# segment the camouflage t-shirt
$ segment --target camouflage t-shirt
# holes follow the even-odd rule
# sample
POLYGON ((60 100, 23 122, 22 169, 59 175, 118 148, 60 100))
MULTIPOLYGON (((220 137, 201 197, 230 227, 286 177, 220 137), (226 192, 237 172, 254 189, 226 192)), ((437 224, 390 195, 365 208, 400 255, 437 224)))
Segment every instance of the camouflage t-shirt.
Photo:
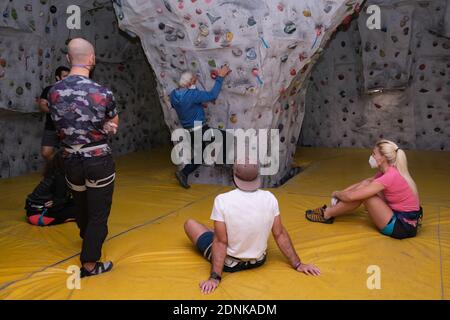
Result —
MULTIPOLYGON (((103 141, 107 141, 108 135, 103 129, 104 123, 113 118, 118 114, 113 93, 108 89, 98 84, 86 77, 78 75, 71 75, 66 78, 56 83, 51 89, 48 95, 49 107, 52 119, 55 125, 61 141, 66 145, 81 145, 103 141)), ((84 153, 85 157, 100 156, 110 154, 111 150, 109 146, 84 153)), ((66 157, 70 156, 65 152, 66 157)))

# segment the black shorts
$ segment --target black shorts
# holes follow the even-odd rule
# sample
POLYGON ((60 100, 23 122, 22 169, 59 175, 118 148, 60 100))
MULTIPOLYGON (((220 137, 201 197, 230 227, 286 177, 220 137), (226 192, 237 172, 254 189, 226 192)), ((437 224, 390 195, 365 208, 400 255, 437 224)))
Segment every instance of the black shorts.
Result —
POLYGON ((41 144, 42 147, 46 146, 51 147, 58 147, 59 145, 59 138, 55 130, 52 130, 44 129, 43 135, 42 139, 41 144))
MULTIPOLYGON (((224 266, 223 271, 232 273, 235 272, 256 268, 263 265, 267 259, 265 253, 262 258, 250 260, 243 260, 229 256, 226 257, 224 266)), ((212 254, 212 247, 214 235, 214 232, 208 231, 199 236, 196 245, 198 249, 203 255, 207 260, 211 262, 212 254)))
POLYGON ((420 210, 412 212, 403 212, 393 211, 394 226, 393 227, 392 233, 390 236, 397 239, 402 239, 414 237, 417 235, 417 231, 420 225, 423 215, 423 211, 421 207, 420 210))

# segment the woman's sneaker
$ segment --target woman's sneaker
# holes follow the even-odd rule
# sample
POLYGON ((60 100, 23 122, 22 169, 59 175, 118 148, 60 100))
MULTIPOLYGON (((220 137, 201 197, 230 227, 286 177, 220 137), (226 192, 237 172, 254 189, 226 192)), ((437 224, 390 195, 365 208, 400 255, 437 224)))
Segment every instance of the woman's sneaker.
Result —
POLYGON ((110 260, 105 262, 96 262, 96 264, 93 270, 89 271, 85 268, 83 266, 80 270, 80 276, 81 278, 86 277, 93 276, 108 272, 113 268, 113 264, 110 260))
POLYGON ((325 205, 322 207, 320 207, 313 210, 306 210, 305 215, 307 220, 311 221, 312 222, 318 222, 328 224, 332 224, 334 221, 334 217, 327 219, 324 216, 325 209, 328 207, 325 205))

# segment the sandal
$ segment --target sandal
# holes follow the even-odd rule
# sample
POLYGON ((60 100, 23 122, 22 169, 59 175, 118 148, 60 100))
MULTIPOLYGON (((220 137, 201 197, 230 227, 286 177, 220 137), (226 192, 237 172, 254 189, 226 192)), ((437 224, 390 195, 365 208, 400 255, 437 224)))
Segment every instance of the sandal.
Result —
POLYGON ((334 221, 334 217, 327 219, 324 217, 324 213, 327 206, 325 205, 322 207, 320 207, 313 210, 307 210, 305 211, 305 215, 306 219, 312 222, 318 222, 328 224, 332 224, 334 221))

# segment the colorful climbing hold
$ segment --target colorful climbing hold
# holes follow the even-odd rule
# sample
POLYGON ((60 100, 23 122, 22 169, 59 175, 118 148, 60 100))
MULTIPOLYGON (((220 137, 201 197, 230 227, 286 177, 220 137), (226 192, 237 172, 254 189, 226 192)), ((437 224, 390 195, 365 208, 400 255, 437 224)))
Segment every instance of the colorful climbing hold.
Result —
POLYGON ((311 12, 308 10, 303 10, 303 15, 306 17, 311 17, 311 12))

